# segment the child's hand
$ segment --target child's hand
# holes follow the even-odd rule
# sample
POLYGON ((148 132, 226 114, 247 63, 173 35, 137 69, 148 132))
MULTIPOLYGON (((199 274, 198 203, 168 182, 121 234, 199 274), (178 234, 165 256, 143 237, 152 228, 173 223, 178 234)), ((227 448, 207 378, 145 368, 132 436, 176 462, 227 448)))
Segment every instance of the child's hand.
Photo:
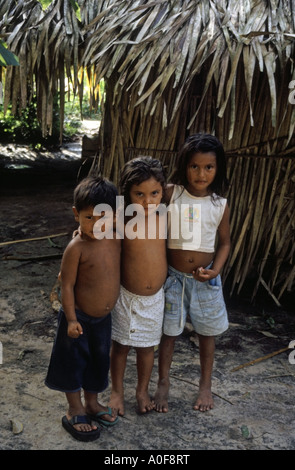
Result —
POLYGON ((72 320, 74 321, 68 321, 68 336, 72 338, 78 338, 82 333, 83 335, 83 330, 81 324, 77 321, 72 320))
POLYGON ((198 267, 200 268, 195 269, 192 273, 195 279, 199 281, 200 282, 204 282, 214 278, 219 274, 214 270, 210 269, 206 269, 202 267, 198 267))

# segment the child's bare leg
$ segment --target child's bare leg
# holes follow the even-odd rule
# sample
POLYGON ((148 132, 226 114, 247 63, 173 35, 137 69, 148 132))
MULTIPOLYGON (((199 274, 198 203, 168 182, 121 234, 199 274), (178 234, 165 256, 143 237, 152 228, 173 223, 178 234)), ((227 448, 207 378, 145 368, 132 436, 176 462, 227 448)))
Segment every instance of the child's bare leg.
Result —
POLYGON ((113 340, 111 351, 111 366, 110 366, 112 385, 112 389, 109 404, 111 408, 115 409, 120 416, 123 416, 125 411, 124 408, 124 387, 123 383, 128 353, 130 348, 129 346, 122 345, 113 340))
POLYGON ((138 407, 140 413, 146 413, 150 411, 154 408, 154 404, 150 398, 148 390, 149 384, 154 362, 154 347, 147 347, 145 348, 136 348, 137 358, 137 368, 138 380, 136 392, 138 407))
POLYGON ((85 409, 88 415, 95 415, 98 413, 105 411, 107 413, 104 415, 100 415, 100 417, 106 421, 112 422, 116 420, 117 416, 117 412, 116 410, 112 410, 112 414, 111 416, 108 412, 108 407, 106 407, 100 404, 97 400, 97 393, 93 393, 84 391, 85 405, 85 409))
POLYGON ((169 336, 163 335, 161 341, 159 348, 159 374, 158 387, 155 394, 154 400, 155 406, 155 410, 159 412, 168 412, 168 399, 170 383, 169 378, 170 369, 173 355, 175 342, 177 337, 173 336, 169 336))
POLYGON ((200 356, 201 374, 199 386, 199 393, 196 401, 194 407, 195 410, 204 411, 208 411, 214 407, 214 402, 211 389, 211 380, 213 367, 215 346, 215 340, 213 336, 206 336, 198 335, 199 339, 200 356))
MULTIPOLYGON (((78 392, 76 392, 66 393, 66 397, 68 402, 69 407, 68 409, 67 416, 66 414, 68 420, 77 415, 84 415, 86 414, 85 409, 82 403, 81 398, 81 394, 79 390, 78 392)), ((89 424, 85 423, 82 423, 78 424, 74 424, 73 426, 77 431, 88 432, 97 429, 97 426, 92 426, 89 424)))

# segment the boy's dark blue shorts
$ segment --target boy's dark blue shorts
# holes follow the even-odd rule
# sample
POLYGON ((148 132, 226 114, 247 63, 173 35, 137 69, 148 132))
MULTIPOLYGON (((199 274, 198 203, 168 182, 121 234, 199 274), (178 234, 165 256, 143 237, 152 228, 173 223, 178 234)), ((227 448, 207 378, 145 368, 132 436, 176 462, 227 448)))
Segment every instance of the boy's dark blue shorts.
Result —
POLYGON ((110 364, 111 328, 111 312, 106 316, 97 318, 91 317, 79 310, 76 310, 77 319, 82 326, 84 333, 77 338, 70 338, 67 334, 67 321, 62 307, 59 312, 57 333, 55 339, 45 384, 50 388, 67 393, 79 391, 82 388, 88 392, 99 393, 106 389, 108 385, 108 376, 110 364))

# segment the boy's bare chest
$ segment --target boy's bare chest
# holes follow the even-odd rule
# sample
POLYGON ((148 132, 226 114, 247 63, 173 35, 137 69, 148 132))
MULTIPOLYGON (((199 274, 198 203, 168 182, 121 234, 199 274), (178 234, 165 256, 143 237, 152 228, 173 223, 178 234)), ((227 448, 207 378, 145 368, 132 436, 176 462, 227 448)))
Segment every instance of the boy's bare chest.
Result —
POLYGON ((120 262, 120 245, 121 244, 117 243, 113 246, 106 244, 93 243, 85 249, 81 255, 79 266, 79 270, 87 272, 91 275, 93 271, 96 271, 97 273, 102 272, 107 269, 115 269, 119 266, 120 262))

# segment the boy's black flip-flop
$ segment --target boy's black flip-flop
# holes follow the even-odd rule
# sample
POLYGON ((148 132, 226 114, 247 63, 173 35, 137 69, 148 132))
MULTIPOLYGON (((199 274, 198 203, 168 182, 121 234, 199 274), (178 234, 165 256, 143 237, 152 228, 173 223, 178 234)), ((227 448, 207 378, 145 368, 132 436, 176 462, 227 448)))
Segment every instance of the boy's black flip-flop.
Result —
POLYGON ((93 441, 99 438, 100 434, 100 430, 98 427, 96 430, 86 431, 79 431, 73 427, 76 424, 91 424, 91 419, 87 416, 81 415, 77 415, 69 419, 64 415, 62 419, 62 424, 66 431, 70 433, 74 438, 80 441, 88 442, 93 441))

